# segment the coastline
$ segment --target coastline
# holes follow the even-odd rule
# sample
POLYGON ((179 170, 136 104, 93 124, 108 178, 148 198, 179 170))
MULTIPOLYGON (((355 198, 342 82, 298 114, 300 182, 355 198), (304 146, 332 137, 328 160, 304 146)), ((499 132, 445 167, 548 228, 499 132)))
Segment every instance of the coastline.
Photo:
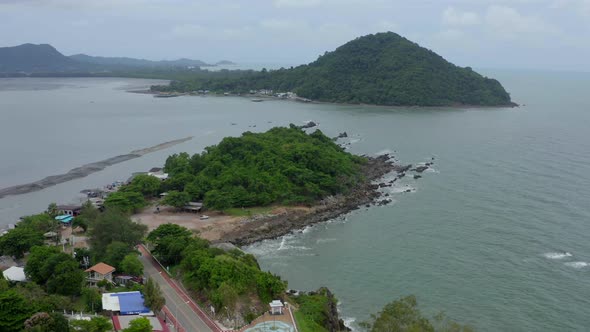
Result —
POLYGON ((380 199, 384 196, 378 189, 387 186, 391 186, 391 183, 383 183, 375 184, 374 182, 391 172, 398 172, 398 178, 404 177, 406 171, 410 170, 411 165, 400 165, 393 163, 391 155, 386 154, 375 157, 368 157, 368 161, 363 167, 364 180, 346 194, 326 198, 307 210, 297 209, 287 210, 280 214, 246 220, 241 222, 236 228, 221 235, 220 239, 213 243, 231 243, 237 246, 244 246, 268 239, 274 239, 313 224, 330 220, 365 206, 373 204, 382 205, 390 202, 389 198, 380 199))
POLYGON ((509 108, 519 108, 524 105, 513 102, 508 104, 492 105, 474 105, 466 104, 444 105, 431 106, 415 105, 393 105, 377 104, 355 103, 330 102, 326 101, 313 100, 302 97, 292 98, 286 98, 266 95, 254 94, 233 94, 225 95, 213 92, 206 94, 192 94, 187 92, 171 91, 160 91, 148 89, 149 90, 144 90, 126 91, 131 93, 146 94, 155 96, 163 94, 174 94, 174 97, 185 96, 201 96, 224 97, 239 97, 251 99, 252 98, 260 98, 265 100, 283 100, 295 102, 323 105, 348 106, 357 106, 381 108, 396 109, 423 109, 427 110, 438 109, 486 109, 509 108))

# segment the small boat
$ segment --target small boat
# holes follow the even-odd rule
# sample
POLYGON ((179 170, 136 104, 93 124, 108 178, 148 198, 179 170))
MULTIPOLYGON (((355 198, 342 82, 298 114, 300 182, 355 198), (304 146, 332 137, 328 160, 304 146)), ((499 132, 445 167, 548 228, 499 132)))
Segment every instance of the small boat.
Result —
POLYGON ((262 99, 253 99, 250 101, 255 102, 261 102, 264 100, 262 99))

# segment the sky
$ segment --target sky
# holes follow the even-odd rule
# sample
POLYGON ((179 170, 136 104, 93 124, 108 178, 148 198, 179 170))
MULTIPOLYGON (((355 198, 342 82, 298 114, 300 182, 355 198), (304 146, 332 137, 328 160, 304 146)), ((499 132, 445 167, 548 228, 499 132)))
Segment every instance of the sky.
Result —
POLYGON ((590 71, 590 0, 302 0, 0 0, 0 46, 12 46, 24 43, 49 43, 66 55, 81 53, 104 56, 125 56, 158 60, 184 57, 212 62, 225 59, 240 63, 276 63, 293 65, 311 62, 321 54, 357 37, 377 32, 392 31, 436 52, 457 65, 479 68, 536 69, 590 71))

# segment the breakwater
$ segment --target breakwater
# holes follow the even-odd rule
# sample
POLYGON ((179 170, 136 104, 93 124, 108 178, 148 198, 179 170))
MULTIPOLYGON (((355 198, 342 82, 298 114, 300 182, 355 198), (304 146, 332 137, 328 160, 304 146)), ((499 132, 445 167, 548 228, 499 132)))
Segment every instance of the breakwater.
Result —
POLYGON ((165 149, 192 139, 194 137, 190 136, 185 138, 169 141, 147 148, 131 151, 130 153, 116 156, 100 161, 87 164, 74 168, 63 174, 54 175, 48 176, 40 180, 33 182, 0 189, 0 198, 11 195, 18 195, 36 191, 68 181, 88 176, 88 175, 102 170, 109 166, 127 161, 133 159, 138 158, 146 154, 165 149))

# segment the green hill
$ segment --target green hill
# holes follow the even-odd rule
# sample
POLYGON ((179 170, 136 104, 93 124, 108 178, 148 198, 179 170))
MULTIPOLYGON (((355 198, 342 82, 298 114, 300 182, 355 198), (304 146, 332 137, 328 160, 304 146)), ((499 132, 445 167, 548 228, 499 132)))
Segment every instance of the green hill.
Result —
POLYGON ((22 45, 11 47, 0 47, 0 72, 38 72, 57 71, 76 70, 80 69, 84 66, 62 54, 49 44, 23 44, 22 45))
POLYGON ((331 52, 327 52, 312 63, 294 68, 272 71, 208 74, 204 74, 190 81, 173 82, 169 87, 155 87, 155 89, 188 91, 203 89, 241 93, 262 89, 271 89, 277 92, 293 91, 300 97, 327 102, 390 105, 442 106, 453 105, 513 106, 509 95, 498 81, 482 76, 471 69, 455 66, 437 54, 392 32, 388 32, 360 37, 341 46, 331 52))
POLYGON ((233 207, 265 206, 274 203, 289 204, 312 203, 319 199, 347 191, 362 178, 360 167, 365 159, 347 153, 319 130, 309 134, 291 124, 290 128, 276 127, 264 133, 245 132, 241 137, 226 137, 218 145, 207 147, 203 153, 190 156, 186 153, 176 154, 167 158, 164 169, 171 176, 164 184, 164 189, 170 193, 174 191, 184 192, 190 200, 204 200, 205 207, 222 210, 233 207))

